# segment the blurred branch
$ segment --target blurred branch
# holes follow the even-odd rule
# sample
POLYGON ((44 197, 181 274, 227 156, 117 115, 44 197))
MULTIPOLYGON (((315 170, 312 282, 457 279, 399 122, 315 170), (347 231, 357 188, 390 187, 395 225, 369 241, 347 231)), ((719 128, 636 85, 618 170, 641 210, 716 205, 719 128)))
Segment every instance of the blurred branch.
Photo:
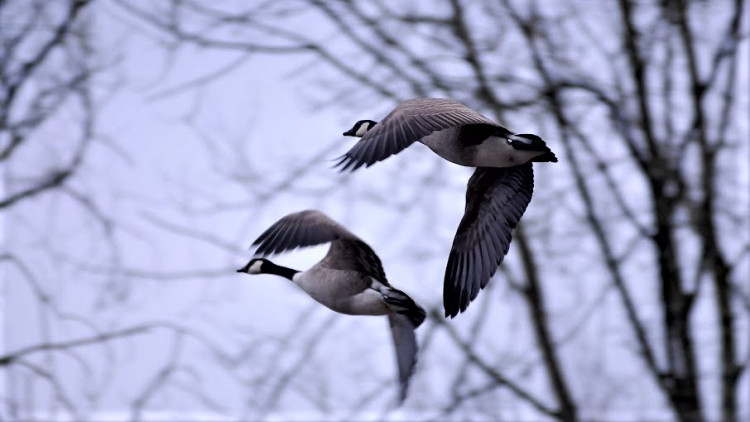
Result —
POLYGON ((540 283, 539 270, 530 245, 522 226, 520 223, 515 232, 514 236, 521 253, 526 283, 523 287, 522 292, 527 301, 536 338, 541 350, 547 372, 553 387, 553 391, 557 398, 559 407, 559 419, 566 421, 573 421, 578 420, 578 410, 571 394, 567 379, 563 374, 556 344, 552 338, 545 300, 540 283))
MULTIPOLYGON (((82 163, 93 136, 94 124, 94 109, 90 92, 84 82, 91 76, 87 74, 80 77, 80 81, 67 86, 65 95, 70 91, 76 94, 84 113, 81 125, 80 140, 73 151, 73 155, 68 164, 61 169, 53 170, 27 188, 10 194, 4 198, 0 199, 0 209, 11 207, 18 202, 49 190, 59 187, 75 173, 82 163)), ((0 154, 0 160, 8 159, 15 148, 21 141, 10 143, 0 154)), ((25 139, 25 137, 15 134, 12 139, 25 139)), ((2 132, 4 122, 0 122, 0 132, 2 132)))
POLYGON ((28 282, 34 295, 39 302, 51 306, 51 299, 48 293, 44 289, 31 270, 22 260, 15 255, 8 253, 2 253, 0 256, 0 263, 6 261, 14 265, 28 282))
POLYGON ((177 367, 177 362, 182 346, 183 335, 180 333, 176 333, 171 352, 164 366, 155 374, 142 391, 133 401, 131 407, 131 421, 141 421, 143 409, 156 392, 165 385, 168 380, 177 367))
POLYGON ((55 171, 48 175, 45 180, 40 181, 30 188, 12 194, 4 198, 0 199, 0 209, 9 207, 22 200, 36 195, 37 194, 59 186, 72 175, 73 169, 71 168, 66 169, 55 171))
MULTIPOLYGON (((648 159, 640 152, 636 156, 644 160, 650 159, 658 162, 661 156, 657 145, 656 138, 653 132, 652 112, 649 100, 651 96, 647 79, 647 65, 641 53, 641 43, 640 34, 634 22, 633 11, 634 5, 631 0, 618 0, 621 17, 621 21, 625 31, 624 36, 625 49, 630 67, 630 75, 637 92, 636 99, 640 116, 640 123, 637 127, 643 134, 649 153, 648 159)), ((643 170, 652 171, 657 169, 648 167, 643 170)), ((633 146, 631 150, 635 152, 639 150, 633 146)))
POLYGON ((318 346, 325 337, 325 334, 332 328, 333 324, 339 317, 336 313, 331 313, 310 336, 310 340, 301 348, 299 348, 300 352, 298 357, 290 367, 283 370, 273 381, 271 388, 266 396, 265 403, 260 411, 263 420, 269 414, 275 410, 285 391, 287 386, 293 379, 299 375, 302 367, 310 363, 318 346))
POLYGON ((198 279, 221 278, 236 272, 234 268, 210 268, 204 269, 198 268, 175 271, 157 271, 148 269, 128 268, 92 268, 87 269, 92 273, 109 274, 114 272, 125 277, 153 280, 170 281, 176 281, 190 279, 198 279))
POLYGON ((487 104, 498 105, 500 102, 490 87, 480 56, 479 51, 472 38, 469 24, 466 20, 462 3, 458 0, 450 0, 450 4, 452 11, 452 22, 453 30, 457 39, 461 42, 465 50, 464 55, 473 72, 474 78, 477 82, 478 86, 476 94, 478 98, 487 104))
MULTIPOLYGON (((53 50, 59 47, 70 32, 81 10, 88 4, 90 0, 69 0, 66 14, 58 26, 53 30, 50 38, 42 44, 40 48, 15 71, 5 66, 0 67, 3 71, 0 81, 3 93, 0 108, 0 130, 8 126, 8 120, 13 103, 16 99, 18 91, 45 61, 53 50)), ((17 137, 0 151, 0 161, 4 160, 23 141, 23 137, 17 137)), ((31 32, 31 27, 37 21, 31 17, 28 24, 17 36, 26 38, 31 32)))
POLYGON ((67 195, 78 203, 99 222, 105 235, 111 237, 115 227, 114 218, 105 214, 105 212, 96 204, 92 198, 85 195, 73 188, 61 184, 59 191, 67 195))
MULTIPOLYGON (((404 68, 412 68, 419 72, 419 79, 415 80, 412 88, 417 96, 429 96, 429 91, 436 89, 446 95, 451 91, 450 87, 431 66, 429 60, 423 59, 417 54, 411 51, 404 41, 388 30, 384 26, 379 24, 378 17, 369 17, 362 11, 360 3, 342 0, 341 3, 349 6, 353 15, 361 19, 374 34, 380 38, 381 44, 390 47, 383 52, 394 51, 407 58, 407 64, 393 69, 395 73, 400 74, 404 68), (423 77, 427 82, 420 81, 423 77)), ((411 18, 408 17, 397 17, 385 9, 385 3, 378 3, 384 16, 390 16, 405 23, 411 18)), ((436 22, 423 20, 422 23, 428 23, 435 24, 436 29, 447 24, 448 20, 441 20, 436 22)))
MULTIPOLYGON (((364 53, 370 56, 380 64, 407 82, 410 87, 417 95, 422 96, 426 94, 417 80, 401 69, 386 53, 393 54, 394 50, 390 49, 386 50, 372 44, 377 41, 388 45, 389 41, 394 43, 390 45, 397 45, 391 37, 382 37, 382 32, 374 31, 372 32, 381 39, 377 40, 366 39, 362 37, 354 30, 354 26, 361 23, 362 14, 356 9, 355 2, 350 2, 338 1, 339 6, 347 8, 347 13, 341 13, 335 10, 331 6, 331 2, 320 0, 313 0, 311 3, 325 14, 331 22, 335 24, 347 38, 353 42, 364 53), (349 22, 352 16, 360 18, 360 22, 349 22)), ((366 26, 371 29, 375 28, 375 25, 370 24, 366 26)))
MULTIPOLYGON (((721 353, 720 359, 722 371, 721 382, 721 416, 723 421, 733 421, 738 419, 736 386, 739 379, 739 366, 736 355, 735 320, 731 296, 730 267, 722 250, 715 225, 716 188, 717 180, 721 177, 717 173, 716 154, 721 141, 712 144, 708 138, 705 106, 705 97, 709 88, 699 74, 696 46, 685 5, 677 8, 677 23, 679 30, 680 39, 687 58, 691 86, 693 121, 691 126, 692 132, 697 138, 701 151, 702 173, 700 177, 703 198, 699 206, 698 230, 703 244, 701 264, 707 263, 713 277, 719 322, 721 353)), ((735 15, 731 20, 726 38, 723 42, 730 45, 721 45, 719 49, 722 53, 714 56, 714 69, 717 69, 722 57, 733 57, 737 52, 734 41, 738 36, 739 24, 744 1, 736 0, 734 10, 735 15)), ((732 102, 726 101, 726 108, 730 107, 732 102)))
MULTIPOLYGON (((206 48, 237 50, 256 53, 295 53, 309 51, 313 47, 304 41, 300 36, 293 35, 289 32, 283 32, 284 37, 278 37, 292 43, 285 45, 277 45, 257 43, 249 41, 231 41, 200 35, 184 29, 174 15, 152 13, 134 6, 127 0, 114 0, 116 4, 142 21, 160 30, 174 38, 178 41, 206 48)), ((256 22, 247 22, 251 25, 261 25, 256 22)), ((283 31, 273 31, 280 35, 283 31)))
POLYGON ((472 347, 468 342, 464 341, 454 327, 446 322, 439 313, 439 311, 432 311, 435 313, 430 315, 431 320, 435 322, 435 325, 445 330, 451 339, 460 349, 469 361, 479 368, 482 372, 498 384, 507 388, 517 396, 542 413, 553 418, 561 420, 563 416, 561 412, 553 409, 546 405, 531 393, 511 380, 507 378, 488 364, 479 356, 475 352, 472 347))
MULTIPOLYGON (((293 74, 315 68, 315 88, 334 99, 327 104, 341 108, 390 103, 413 95, 454 97, 505 122, 505 113, 546 129, 565 151, 550 183, 556 187, 541 214, 565 225, 547 238, 561 254, 540 259, 542 236, 519 229, 516 237, 525 269, 524 281, 510 284, 524 295, 530 310, 528 330, 533 333, 552 388, 528 391, 496 371, 481 352, 488 342, 482 334, 485 321, 477 318, 464 335, 436 315, 423 341, 423 352, 434 345, 435 326, 446 332, 459 349, 448 372, 452 401, 443 410, 456 415, 464 404, 482 410, 477 396, 504 387, 544 418, 575 419, 577 409, 594 419, 612 417, 608 410, 591 410, 589 400, 613 400, 605 391, 608 385, 634 382, 628 371, 639 371, 644 363, 648 377, 638 377, 632 388, 644 391, 644 404, 661 412, 671 409, 680 420, 696 420, 721 413, 726 420, 736 419, 736 406, 726 401, 738 393, 736 378, 747 367, 728 354, 737 343, 735 332, 747 320, 734 310, 740 301, 739 280, 745 275, 734 242, 721 241, 746 222, 741 215, 722 227, 722 207, 730 209, 732 196, 721 196, 723 174, 737 171, 737 163, 719 155, 720 149, 740 140, 744 126, 732 119, 747 107, 737 94, 747 87, 746 76, 739 73, 746 0, 723 0, 727 13, 707 13, 705 2, 677 0, 636 2, 619 0, 615 9, 575 0, 556 7, 540 2, 442 0, 426 8, 400 2, 262 2, 230 6, 182 0, 154 8, 136 8, 130 0, 117 0, 116 4, 172 42, 167 48, 184 45, 255 56, 266 55, 305 56, 311 58, 293 74), (586 334, 585 321, 598 315, 616 315, 613 325, 630 327, 638 353, 632 358, 629 343, 624 346, 628 359, 613 376, 582 387, 576 374, 561 370, 590 364, 577 353, 558 354, 561 345, 586 334), (563 300, 553 293, 568 277, 605 279, 609 286, 596 291, 571 325, 550 322, 544 298, 554 306, 563 300), (717 340, 696 329, 694 306, 700 296, 701 308, 718 314, 720 353, 703 345, 717 340), (594 269, 586 273, 555 273, 546 284, 541 275, 541 261, 553 268, 578 268, 582 261, 594 269), (623 307, 611 314, 601 305, 613 287, 623 307), (468 368, 477 367, 491 381, 476 384, 468 368), (696 362, 723 368, 720 375, 696 370, 696 362), (716 289, 700 289, 698 281, 711 277, 716 289), (705 385, 723 385, 720 401, 705 385), (545 404, 556 393, 559 410, 545 404), (707 24, 696 25, 688 19, 701 17, 707 24), (652 391, 664 392, 666 400, 653 397, 652 391), (562 324, 570 331, 555 332, 562 324), (324 63, 327 73, 314 66, 324 63)), ((217 200, 213 210, 258 209, 273 203, 279 192, 298 194, 336 193, 335 189, 303 190, 296 184, 326 152, 318 151, 313 160, 292 168, 278 181, 242 162, 237 172, 224 174, 233 182, 242 185, 248 199, 232 204, 217 200)), ((298 376, 280 364, 284 339, 266 371, 242 385, 251 390, 270 383, 281 397, 298 376)), ((387 195, 356 192, 345 199, 407 209, 445 187, 436 182, 406 200, 385 200, 387 195)), ((168 231, 230 249, 228 242, 159 218, 154 221, 168 231)), ((234 69, 232 65, 166 91, 202 86, 234 69)), ((402 167, 396 175, 418 186, 421 180, 402 167)), ((300 394, 327 410, 323 397, 303 390, 300 394)), ((606 355, 622 351, 622 345, 608 337, 606 355)), ((275 409, 281 399, 266 397, 266 409, 275 409)), ((625 394, 616 400, 634 406, 625 394)), ((166 275, 145 271, 143 277, 166 275)), ((502 410, 492 416, 499 419, 507 415, 502 410)))
POLYGON ((49 371, 40 366, 25 360, 18 360, 17 364, 29 370, 50 384, 54 392, 56 400, 60 402, 66 409, 73 420, 82 420, 79 411, 74 404, 68 395, 66 390, 60 383, 57 376, 49 371))
MULTIPOLYGON (((461 394, 462 389, 467 385, 468 371, 472 365, 472 363, 468 356, 464 355, 456 371, 451 384, 451 393, 454 406, 470 397, 461 394)), ((474 320, 470 327, 467 337, 471 341, 477 341, 481 338, 480 333, 488 319, 488 313, 490 309, 490 304, 494 302, 490 300, 483 300, 478 303, 479 308, 478 313, 474 316, 474 320)), ((484 294, 488 296, 492 294, 490 292, 497 283, 489 283, 485 290, 484 294)))
POLYGON ((492 392, 502 385, 498 381, 493 379, 483 385, 471 389, 463 393, 456 392, 453 396, 451 402, 441 408, 441 414, 435 417, 433 420, 440 421, 446 420, 445 418, 457 411, 464 402, 492 392))
MULTIPOLYGON (((677 267, 672 223, 674 207, 670 197, 663 192, 668 178, 675 177, 668 167, 656 145, 657 140, 653 131, 652 112, 649 104, 646 77, 647 64, 643 60, 639 49, 640 42, 633 23, 631 5, 628 0, 621 0, 620 4, 625 28, 625 41, 637 95, 641 121, 638 127, 644 134, 650 153, 646 155, 641 154, 632 142, 627 142, 635 160, 640 163, 652 190, 656 231, 651 239, 657 248, 664 309, 664 323, 666 331, 665 347, 670 369, 665 376, 659 369, 632 300, 621 275, 620 264, 615 258, 601 223, 595 214, 592 199, 577 161, 577 151, 570 146, 568 134, 574 126, 564 114, 565 109, 558 91, 550 89, 548 99, 550 107, 559 127, 565 149, 573 170, 577 188, 585 205, 587 218, 603 253, 610 273, 624 303, 630 324, 634 328, 641 352, 654 379, 669 398, 676 413, 684 420, 700 419, 701 411, 697 388, 694 354, 687 318, 690 304, 688 296, 680 290, 681 277, 677 267)), ((537 70, 548 86, 554 86, 555 82, 537 47, 536 41, 539 31, 534 31, 528 22, 524 21, 517 13, 512 13, 514 18, 525 37, 537 70)))
POLYGON ((281 27, 270 25, 257 21, 249 21, 243 18, 246 28, 251 28, 267 35, 272 39, 281 40, 289 44, 280 46, 255 43, 249 40, 233 41, 207 37, 200 33, 188 31, 181 27, 179 22, 167 21, 162 18, 146 12, 133 6, 127 0, 114 0, 118 5, 128 12, 138 17, 143 21, 159 29, 173 37, 178 41, 206 48, 241 51, 247 53, 265 53, 269 54, 294 53, 315 54, 335 69, 386 97, 396 99, 399 95, 387 87, 386 83, 377 82, 369 74, 354 67, 339 58, 323 43, 319 43, 308 37, 281 27))
POLYGON ((45 351, 58 351, 107 342, 111 340, 126 337, 143 334, 155 328, 154 324, 144 324, 125 329, 108 332, 78 339, 60 342, 52 342, 42 343, 26 347, 16 351, 0 355, 0 366, 10 365, 16 361, 30 355, 45 351))
POLYGON ((145 213, 144 218, 156 226, 166 231, 182 236, 188 237, 206 243, 230 253, 235 254, 240 252, 236 244, 228 242, 221 238, 210 233, 183 226, 149 213, 145 213))
POLYGON ((169 87, 150 95, 148 99, 152 101, 158 100, 162 100, 195 88, 202 87, 236 70, 249 61, 252 56, 243 54, 235 59, 209 73, 207 73, 196 78, 179 84, 175 86, 169 87))

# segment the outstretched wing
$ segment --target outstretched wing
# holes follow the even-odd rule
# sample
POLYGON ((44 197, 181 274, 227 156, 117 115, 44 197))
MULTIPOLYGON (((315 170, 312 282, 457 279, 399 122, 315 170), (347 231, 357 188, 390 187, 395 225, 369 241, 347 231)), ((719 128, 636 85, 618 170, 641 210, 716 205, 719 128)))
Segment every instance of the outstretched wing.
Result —
POLYGON ((450 253, 445 273, 443 299, 446 316, 452 317, 465 310, 471 301, 475 299, 480 289, 484 288, 509 250, 512 234, 531 199, 534 184, 532 163, 527 163, 520 166, 505 168, 477 168, 467 184, 465 213, 458 227, 450 253))
POLYGON ((403 403, 406 397, 409 383, 417 362, 417 349, 418 349, 415 332, 415 327, 411 321, 407 316, 399 314, 389 314, 388 318, 394 345, 396 361, 398 370, 399 390, 399 404, 403 403))
POLYGON ((346 238, 332 242, 327 255, 322 262, 326 267, 335 269, 346 270, 354 270, 362 274, 372 277, 385 285, 390 287, 380 259, 370 246, 360 239, 350 239, 346 238))
POLYGON ((485 124, 502 128, 498 124, 459 102, 454 100, 434 98, 417 98, 402 102, 380 122, 371 129, 347 152, 341 157, 336 165, 342 171, 353 171, 364 165, 368 167, 373 164, 401 151, 413 143, 434 132, 463 125, 474 124, 485 124))
POLYGON ((282 218, 267 229, 253 242, 252 246, 257 246, 255 256, 263 256, 275 254, 301 247, 312 246, 330 242, 330 248, 323 262, 329 268, 345 270, 353 270, 374 278, 389 286, 382 264, 378 256, 370 246, 331 218, 317 210, 307 210, 290 214, 282 218))
POLYGON ((356 236, 339 224, 318 210, 306 210, 287 215, 272 225, 266 230, 253 242, 252 246, 257 246, 256 255, 262 256, 280 253, 287 250, 330 242, 340 239, 346 239, 359 240, 356 236))

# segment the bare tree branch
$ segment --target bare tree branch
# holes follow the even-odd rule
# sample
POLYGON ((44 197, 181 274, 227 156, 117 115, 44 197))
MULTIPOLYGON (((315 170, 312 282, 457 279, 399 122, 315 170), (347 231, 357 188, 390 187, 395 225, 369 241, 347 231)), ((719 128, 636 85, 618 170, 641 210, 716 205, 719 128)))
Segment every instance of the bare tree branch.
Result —
POLYGON ((556 419, 562 420, 563 416, 561 412, 553 409, 546 405, 531 393, 493 368, 475 353, 471 345, 461 338, 459 334, 454 327, 446 323, 438 313, 430 316, 437 326, 443 328, 456 345, 460 348, 467 358, 490 378, 499 384, 505 387, 532 406, 541 412, 556 419))
POLYGON ((111 340, 145 333, 155 328, 153 324, 144 324, 120 330, 102 333, 97 335, 78 339, 54 343, 41 343, 26 347, 16 351, 0 355, 0 366, 9 365, 20 359, 24 358, 29 355, 45 351, 56 351, 65 350, 106 342, 111 340))

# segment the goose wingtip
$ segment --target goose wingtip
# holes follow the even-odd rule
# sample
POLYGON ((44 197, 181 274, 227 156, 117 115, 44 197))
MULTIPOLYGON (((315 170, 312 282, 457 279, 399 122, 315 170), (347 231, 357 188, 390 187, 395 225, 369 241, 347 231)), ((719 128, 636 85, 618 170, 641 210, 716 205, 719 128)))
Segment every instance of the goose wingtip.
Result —
POLYGON ((345 154, 335 159, 338 160, 332 167, 340 173, 349 173, 354 171, 358 169, 363 163, 356 161, 353 157, 348 154, 345 154))

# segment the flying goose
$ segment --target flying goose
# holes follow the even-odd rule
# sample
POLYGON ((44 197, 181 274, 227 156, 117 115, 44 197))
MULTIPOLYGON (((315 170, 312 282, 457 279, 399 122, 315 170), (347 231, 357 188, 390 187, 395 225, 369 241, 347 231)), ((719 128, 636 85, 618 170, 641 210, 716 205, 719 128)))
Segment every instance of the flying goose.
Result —
POLYGON ((379 257, 366 243, 320 211, 306 210, 287 215, 272 225, 251 244, 257 247, 256 256, 268 256, 301 247, 330 243, 327 255, 306 271, 300 271, 278 265, 264 258, 254 258, 237 272, 251 274, 273 274, 289 279, 316 301, 336 312, 353 315, 387 315, 394 344, 400 384, 399 404, 405 400, 409 381, 416 363, 417 345, 414 331, 425 319, 425 311, 405 293, 391 286, 388 282, 379 257))
POLYGON ((459 165, 477 167, 467 184, 465 213, 459 224, 448 259, 444 280, 443 301, 446 316, 453 317, 467 308, 469 304, 487 284, 509 250, 512 234, 531 199, 534 184, 532 162, 557 162, 557 158, 540 137, 532 134, 516 134, 456 100, 433 98, 418 98, 403 101, 379 123, 371 120, 360 120, 343 135, 362 138, 341 157, 336 165, 342 171, 353 171, 363 166, 367 167, 399 152, 415 142, 421 142, 441 157, 459 165))

